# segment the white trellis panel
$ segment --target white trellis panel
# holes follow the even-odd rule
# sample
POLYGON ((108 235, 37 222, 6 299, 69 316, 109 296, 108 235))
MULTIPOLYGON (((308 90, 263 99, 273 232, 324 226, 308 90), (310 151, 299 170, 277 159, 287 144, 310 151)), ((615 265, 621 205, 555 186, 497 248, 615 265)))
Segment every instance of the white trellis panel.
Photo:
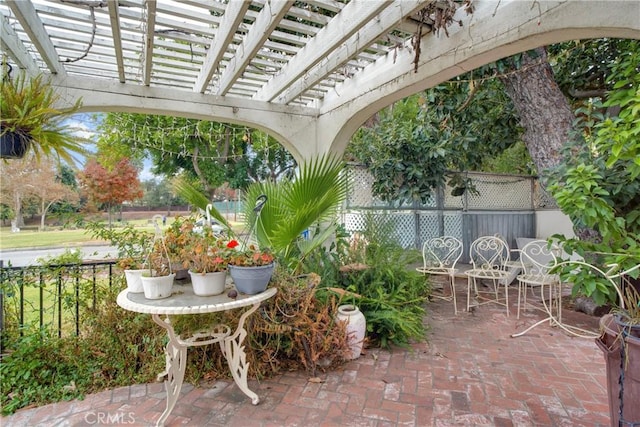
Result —
POLYGON ((530 177, 508 176, 481 174, 470 175, 476 190, 479 194, 473 194, 469 191, 466 192, 466 208, 469 210, 505 210, 532 209, 532 186, 530 177))

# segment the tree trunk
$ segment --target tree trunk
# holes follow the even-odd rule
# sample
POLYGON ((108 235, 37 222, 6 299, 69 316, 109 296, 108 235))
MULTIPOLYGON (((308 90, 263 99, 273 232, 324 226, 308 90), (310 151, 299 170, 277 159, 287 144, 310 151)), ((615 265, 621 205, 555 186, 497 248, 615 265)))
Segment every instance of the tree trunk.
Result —
POLYGON ((48 209, 48 207, 45 208, 45 202, 43 198, 41 201, 41 210, 40 227, 39 231, 44 231, 45 227, 45 220, 46 212, 48 209))
POLYGON ((574 116, 566 98, 555 81, 551 67, 547 61, 546 51, 543 47, 535 50, 538 57, 533 58, 530 53, 523 53, 523 57, 521 69, 501 77, 503 84, 519 115, 520 123, 524 129, 523 140, 536 166, 539 173, 548 168, 557 165, 561 159, 561 149, 567 140, 574 116))
POLYGON ((22 211, 22 200, 21 193, 17 191, 15 193, 15 214, 16 226, 19 227, 23 227, 24 225, 24 221, 22 211))
MULTIPOLYGON (((520 70, 506 74, 501 79, 506 91, 519 115, 520 123, 524 129, 523 140, 539 174, 548 168, 558 165, 561 161, 561 149, 569 138, 569 134, 574 119, 574 115, 565 96, 556 82, 551 67, 548 62, 545 47, 535 49, 534 58, 531 52, 523 53, 522 64, 520 70)), ((582 227, 575 227, 574 232, 582 240, 596 241, 601 237, 593 230, 582 227)), ((540 184, 546 185, 541 179, 540 184)))

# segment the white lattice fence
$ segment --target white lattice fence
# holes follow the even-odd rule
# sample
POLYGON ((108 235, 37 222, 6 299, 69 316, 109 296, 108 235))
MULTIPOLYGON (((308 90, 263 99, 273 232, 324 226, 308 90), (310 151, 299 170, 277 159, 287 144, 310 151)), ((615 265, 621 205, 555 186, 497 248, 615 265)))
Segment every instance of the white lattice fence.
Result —
POLYGON ((389 220, 392 224, 392 235, 405 247, 419 247, 426 238, 448 235, 463 239, 463 212, 475 211, 479 214, 484 211, 512 211, 516 214, 523 211, 529 212, 534 209, 533 202, 544 204, 553 202, 545 193, 532 184, 536 181, 531 177, 477 173, 467 173, 479 195, 467 191, 463 196, 451 196, 452 188, 447 186, 440 194, 439 199, 436 191, 427 204, 406 204, 398 208, 397 204, 386 203, 373 196, 372 188, 373 178, 367 170, 360 166, 350 166, 348 170, 350 186, 347 203, 343 212, 343 219, 346 230, 350 232, 360 232, 364 229, 367 216, 371 216, 373 222, 378 224, 389 220))
POLYGON ((345 212, 342 216, 345 229, 351 234, 362 232, 365 228, 366 222, 370 221, 374 224, 389 224, 391 236, 391 238, 396 240, 403 247, 411 247, 415 246, 416 215, 412 212, 408 211, 369 211, 365 212, 345 212))
POLYGON ((478 194, 467 191, 466 196, 466 206, 467 210, 486 209, 504 210, 527 209, 532 209, 532 178, 528 177, 479 174, 469 174, 469 175, 478 194))

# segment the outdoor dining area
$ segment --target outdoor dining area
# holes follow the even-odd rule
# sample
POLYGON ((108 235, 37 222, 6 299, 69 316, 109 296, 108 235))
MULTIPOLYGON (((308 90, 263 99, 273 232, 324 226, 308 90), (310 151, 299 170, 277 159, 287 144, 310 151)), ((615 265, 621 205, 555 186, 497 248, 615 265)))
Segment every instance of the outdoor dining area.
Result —
POLYGON ((560 274, 563 266, 576 267, 585 265, 584 261, 575 256, 569 256, 557 242, 530 238, 517 238, 518 248, 511 249, 502 236, 480 236, 472 242, 468 253, 470 264, 460 263, 464 250, 462 241, 452 236, 437 237, 425 240, 422 250, 423 265, 416 267, 417 271, 431 277, 445 277, 443 289, 446 293, 437 292, 431 297, 453 302, 454 314, 458 314, 457 292, 455 288, 456 277, 466 278, 466 307, 464 311, 468 312, 483 304, 494 303, 505 307, 507 318, 510 314, 509 288, 517 288, 516 305, 516 316, 519 320, 522 312, 530 308, 544 312, 547 316, 521 332, 513 333, 513 337, 521 336, 547 321, 551 325, 559 327, 569 334, 585 338, 596 338, 598 333, 563 323, 563 296, 568 297, 571 293, 571 284, 561 280, 560 274), (529 304, 527 302, 527 293, 530 293, 529 304))

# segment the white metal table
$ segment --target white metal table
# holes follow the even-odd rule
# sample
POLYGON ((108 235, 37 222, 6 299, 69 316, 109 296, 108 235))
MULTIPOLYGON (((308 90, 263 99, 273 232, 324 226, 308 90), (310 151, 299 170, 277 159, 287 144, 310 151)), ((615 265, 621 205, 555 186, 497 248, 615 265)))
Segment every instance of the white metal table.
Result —
POLYGON ((238 294, 236 298, 227 297, 228 288, 220 295, 204 297, 195 295, 190 284, 186 285, 174 285, 171 298, 152 300, 146 299, 142 293, 131 293, 125 289, 117 296, 117 304, 128 311, 151 314, 153 321, 166 330, 169 338, 165 351, 166 357, 166 369, 158 375, 158 380, 166 377, 165 386, 167 393, 167 407, 156 424, 161 427, 174 408, 182 387, 186 366, 188 348, 218 343, 228 364, 235 383, 252 401, 255 406, 259 403, 259 397, 248 388, 247 378, 248 364, 242 343, 247 334, 243 324, 249 315, 256 311, 262 302, 274 296, 277 291, 274 287, 255 295, 238 294), (228 325, 215 325, 207 330, 194 333, 191 337, 183 338, 175 332, 170 320, 169 315, 191 315, 225 311, 250 306, 240 317, 234 333, 228 325))

